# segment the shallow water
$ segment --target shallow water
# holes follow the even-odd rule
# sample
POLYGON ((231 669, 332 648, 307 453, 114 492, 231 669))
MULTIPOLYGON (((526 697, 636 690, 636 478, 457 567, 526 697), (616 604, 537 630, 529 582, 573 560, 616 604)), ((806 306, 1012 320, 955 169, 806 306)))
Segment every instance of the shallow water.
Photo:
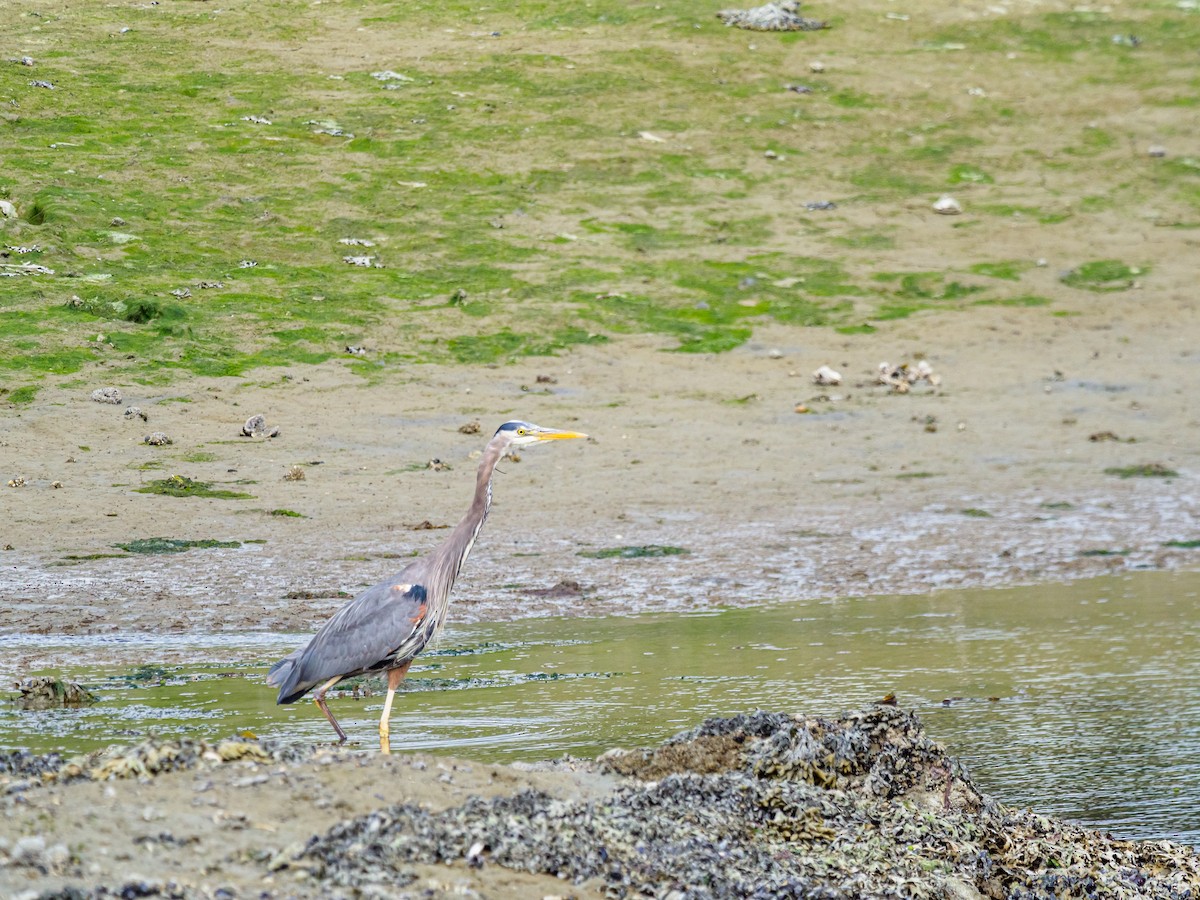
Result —
MULTIPOLYGON (((491 761, 535 760, 567 753, 591 757, 611 746, 651 745, 704 718, 763 707, 830 716, 893 693, 922 715, 930 733, 966 762, 982 788, 1006 802, 1105 828, 1120 836, 1200 842, 1200 631, 1196 626, 1200 573, 1145 573, 1080 582, 994 590, 944 591, 931 595, 802 602, 688 615, 648 615, 626 619, 546 619, 450 628, 437 651, 421 657, 391 716, 393 749, 437 750, 491 761)), ((275 633, 71 638, 6 635, 0 659, 36 645, 40 655, 59 646, 63 657, 83 664, 56 669, 93 687, 102 701, 85 709, 25 712, 0 704, 0 748, 81 751, 146 734, 216 738, 243 730, 290 741, 327 741, 332 731, 311 703, 278 708, 263 681, 266 665, 306 638, 275 633), (209 660, 202 668, 174 662, 188 658, 209 660)), ((339 697, 331 704, 343 725, 365 750, 376 746, 381 693, 366 698, 339 697)))

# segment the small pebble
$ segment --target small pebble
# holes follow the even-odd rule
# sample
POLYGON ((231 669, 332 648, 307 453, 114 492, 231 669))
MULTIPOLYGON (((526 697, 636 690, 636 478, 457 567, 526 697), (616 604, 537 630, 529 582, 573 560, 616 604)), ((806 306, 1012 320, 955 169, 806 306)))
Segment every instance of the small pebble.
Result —
POLYGON ((953 197, 947 196, 943 196, 934 203, 932 208, 935 213, 942 215, 957 215, 961 214, 963 210, 960 204, 953 197))

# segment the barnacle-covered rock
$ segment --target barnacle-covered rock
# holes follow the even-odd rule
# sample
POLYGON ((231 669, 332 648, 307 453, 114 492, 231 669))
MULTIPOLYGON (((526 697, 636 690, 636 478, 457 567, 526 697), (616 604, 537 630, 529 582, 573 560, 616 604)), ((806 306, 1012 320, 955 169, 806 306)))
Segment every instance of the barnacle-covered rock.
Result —
POLYGON ((961 767, 925 734, 917 718, 893 706, 881 705, 834 720, 771 712, 709 720, 653 749, 607 752, 594 767, 627 779, 600 799, 562 800, 532 789, 488 800, 473 797, 460 806, 435 812, 410 803, 391 806, 339 824, 305 846, 271 860, 273 869, 291 869, 348 894, 410 884, 416 864, 443 863, 500 866, 597 886, 613 897, 748 898, 789 897, 835 898, 1027 898, 1053 896, 1194 898, 1200 887, 1200 858, 1186 846, 1126 842, 1030 813, 1011 811, 978 793, 961 767))
POLYGON ((717 16, 728 26, 759 31, 813 31, 827 28, 828 24, 824 21, 806 18, 799 15, 800 3, 795 0, 782 0, 782 2, 769 2, 762 6, 746 9, 729 9, 718 11, 717 16))
POLYGON ((14 703, 20 708, 27 710, 41 710, 67 706, 79 706, 94 703, 97 698, 89 691, 77 683, 65 679, 46 676, 24 678, 14 686, 20 692, 14 703))

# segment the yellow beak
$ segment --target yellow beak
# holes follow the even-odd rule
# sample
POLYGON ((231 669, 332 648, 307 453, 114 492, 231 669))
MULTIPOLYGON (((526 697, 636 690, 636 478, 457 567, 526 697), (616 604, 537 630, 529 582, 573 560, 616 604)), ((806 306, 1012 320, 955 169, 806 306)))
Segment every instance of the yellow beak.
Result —
POLYGON ((587 438, 588 434, 570 431, 545 431, 539 433, 537 437, 539 441, 568 439, 587 438))

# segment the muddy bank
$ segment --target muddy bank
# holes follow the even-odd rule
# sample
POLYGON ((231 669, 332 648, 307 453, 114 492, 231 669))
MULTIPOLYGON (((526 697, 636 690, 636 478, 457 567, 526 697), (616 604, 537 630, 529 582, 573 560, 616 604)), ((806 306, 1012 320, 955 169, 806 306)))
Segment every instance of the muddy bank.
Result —
POLYGON ((446 896, 697 897, 1192 897, 1200 887, 1200 855, 1180 844, 1124 841, 1026 811, 1011 809, 978 791, 965 770, 928 736, 916 718, 892 705, 881 704, 834 720, 767 712, 707 721, 654 749, 609 752, 595 761, 565 759, 533 766, 493 766, 420 756, 392 757, 234 739, 217 743, 149 743, 104 751, 71 761, 12 753, 0 760, 4 824, 0 829, 0 887, 15 897, 439 897, 446 896))
MULTIPOLYGON (((35 407, 15 412, 2 449, 17 487, 5 489, 6 515, 0 534, 4 580, 3 632, 99 634, 186 631, 310 631, 350 596, 436 544, 464 511, 473 486, 475 455, 498 423, 513 417, 585 431, 592 440, 528 451, 497 476, 494 509, 457 587, 451 619, 460 622, 552 615, 600 615, 1065 579, 1130 569, 1197 566, 1196 448, 1186 440, 1197 371, 1189 317, 1097 296, 1068 319, 1033 310, 976 309, 970 315, 921 318, 868 336, 765 325, 753 343, 731 353, 706 356, 665 353, 660 342, 638 337, 499 367, 417 367, 367 383, 335 361, 283 379, 199 379, 165 389, 120 386, 151 421, 129 422, 118 406, 94 403, 84 388, 46 388, 35 407), (926 359, 939 378, 902 394, 876 380, 876 365, 926 359), (146 494, 142 490, 175 474, 248 496, 240 499, 146 494), (678 547, 686 553, 647 559, 596 558, 597 551, 647 544, 678 547), (156 538, 199 543, 193 550, 153 555, 126 550, 156 538), (262 413, 282 430, 276 438, 241 436, 249 413, 262 413), (817 385, 811 375, 823 363, 839 368, 842 385, 817 385), (172 445, 150 447, 142 440, 148 427, 171 433, 172 445)), ((57 663, 27 657, 0 665, 12 678, 57 663)))

